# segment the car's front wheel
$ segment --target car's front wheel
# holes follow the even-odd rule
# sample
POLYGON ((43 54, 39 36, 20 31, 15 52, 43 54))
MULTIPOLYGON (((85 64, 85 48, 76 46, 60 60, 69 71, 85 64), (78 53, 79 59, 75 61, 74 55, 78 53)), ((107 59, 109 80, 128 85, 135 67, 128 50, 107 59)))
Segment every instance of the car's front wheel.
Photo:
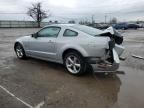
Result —
POLYGON ((77 75, 83 75, 81 74, 85 73, 86 68, 86 64, 83 57, 78 53, 76 51, 72 51, 72 52, 67 53, 64 58, 64 64, 67 70, 70 74, 77 75))
POLYGON ((16 43, 15 48, 15 50, 16 54, 19 59, 25 59, 26 57, 25 52, 23 47, 20 43, 16 43))

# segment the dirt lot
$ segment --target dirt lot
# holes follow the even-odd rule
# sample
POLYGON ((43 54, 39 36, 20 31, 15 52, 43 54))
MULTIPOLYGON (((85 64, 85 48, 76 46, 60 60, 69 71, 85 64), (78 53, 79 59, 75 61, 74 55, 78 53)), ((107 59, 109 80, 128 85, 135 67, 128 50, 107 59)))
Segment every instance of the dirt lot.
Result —
POLYGON ((127 56, 127 60, 121 63, 120 70, 124 70, 125 74, 115 74, 107 76, 100 76, 96 74, 89 72, 85 75, 80 77, 73 76, 68 74, 62 65, 57 64, 34 59, 30 58, 26 60, 18 60, 13 50, 14 40, 22 35, 30 34, 38 30, 36 29, 0 29, 0 108, 144 108, 144 60, 136 59, 131 57, 132 54, 136 54, 140 56, 144 56, 144 30, 134 30, 122 31, 124 36, 125 36, 125 40, 124 44, 126 48, 126 51, 123 56, 127 56))

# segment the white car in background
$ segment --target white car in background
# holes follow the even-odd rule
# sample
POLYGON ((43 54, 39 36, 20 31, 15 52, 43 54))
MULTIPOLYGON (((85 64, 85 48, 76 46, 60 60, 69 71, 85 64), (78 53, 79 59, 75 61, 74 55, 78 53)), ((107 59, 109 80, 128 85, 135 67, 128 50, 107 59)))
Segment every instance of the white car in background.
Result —
POLYGON ((90 27, 82 25, 74 24, 53 24, 45 27, 36 33, 31 35, 18 38, 15 42, 14 49, 18 58, 23 59, 27 57, 31 57, 49 61, 56 62, 62 64, 64 64, 69 73, 73 74, 74 75, 79 75, 83 74, 86 70, 87 66, 90 65, 95 72, 115 72, 119 67, 120 62, 119 58, 122 53, 123 53, 124 49, 123 45, 122 47, 123 38, 120 34, 111 27, 103 31, 90 27))

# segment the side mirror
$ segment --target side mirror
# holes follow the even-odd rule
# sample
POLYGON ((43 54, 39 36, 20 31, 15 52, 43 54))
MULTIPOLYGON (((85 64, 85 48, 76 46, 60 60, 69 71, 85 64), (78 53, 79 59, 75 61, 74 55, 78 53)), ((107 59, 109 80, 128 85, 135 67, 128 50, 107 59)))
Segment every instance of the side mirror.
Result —
POLYGON ((31 35, 32 37, 37 38, 38 37, 38 33, 35 33, 31 35))

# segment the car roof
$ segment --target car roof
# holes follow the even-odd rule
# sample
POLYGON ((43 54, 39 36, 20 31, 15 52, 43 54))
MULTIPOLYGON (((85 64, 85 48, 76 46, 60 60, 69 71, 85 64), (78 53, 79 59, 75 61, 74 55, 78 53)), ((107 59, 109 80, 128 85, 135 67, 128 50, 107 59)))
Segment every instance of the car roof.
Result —
POLYGON ((45 27, 55 26, 58 27, 69 28, 74 29, 78 31, 80 31, 87 34, 94 35, 101 34, 103 31, 95 28, 84 25, 76 24, 51 24, 45 27))
POLYGON ((50 24, 44 27, 55 26, 66 27, 70 27, 79 25, 81 24, 50 24))

